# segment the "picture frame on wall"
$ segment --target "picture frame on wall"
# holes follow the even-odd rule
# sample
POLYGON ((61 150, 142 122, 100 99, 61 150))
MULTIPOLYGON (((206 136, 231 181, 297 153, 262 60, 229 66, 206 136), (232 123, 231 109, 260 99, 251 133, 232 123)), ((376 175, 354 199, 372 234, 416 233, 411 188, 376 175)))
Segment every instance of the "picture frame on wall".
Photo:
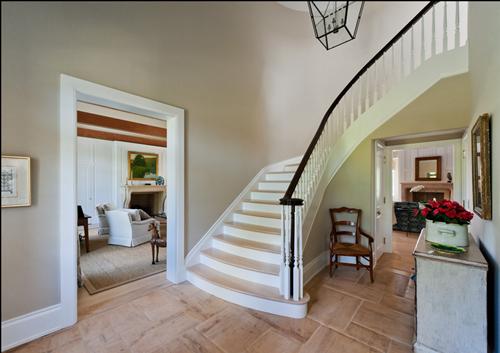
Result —
POLYGON ((31 157, 2 155, 1 168, 1 192, 2 208, 17 207, 24 207, 31 206, 31 157))
POLYGON ((158 176, 158 167, 159 155, 154 153, 128 151, 128 180, 155 180, 158 176))
POLYGON ((491 173, 491 147, 490 124, 490 114, 483 114, 478 118, 471 131, 472 180, 473 185, 473 209, 476 214, 483 219, 488 220, 492 219, 491 173))

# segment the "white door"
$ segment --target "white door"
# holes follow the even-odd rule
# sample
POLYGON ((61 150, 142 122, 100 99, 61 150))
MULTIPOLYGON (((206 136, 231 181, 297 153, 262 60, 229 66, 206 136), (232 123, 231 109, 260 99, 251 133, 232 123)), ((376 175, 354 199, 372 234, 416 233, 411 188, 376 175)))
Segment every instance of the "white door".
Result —
POLYGON ((389 239, 385 229, 385 223, 384 219, 385 215, 386 200, 385 193, 385 172, 386 168, 385 147, 381 142, 377 141, 375 143, 375 156, 374 165, 375 169, 374 178, 374 209, 375 213, 374 218, 374 229, 375 245, 374 243, 375 258, 378 258, 385 250, 386 243, 389 239))

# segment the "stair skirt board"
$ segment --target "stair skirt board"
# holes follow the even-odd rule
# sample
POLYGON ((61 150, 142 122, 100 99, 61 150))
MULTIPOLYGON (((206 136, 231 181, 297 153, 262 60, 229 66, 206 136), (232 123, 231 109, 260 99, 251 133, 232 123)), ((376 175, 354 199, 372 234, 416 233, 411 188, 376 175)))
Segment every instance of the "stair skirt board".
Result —
POLYGON ((279 273, 275 274, 261 272, 254 270, 241 267, 223 262, 201 253, 200 256, 200 263, 222 273, 251 282, 279 288, 280 284, 280 280, 279 273))
POLYGON ((248 308, 273 314, 293 318, 300 319, 306 317, 308 305, 307 301, 296 304, 262 298, 249 294, 239 292, 220 286, 216 285, 209 281, 187 270, 187 278, 193 285, 217 297, 232 303, 248 308))
POLYGON ((245 228, 239 227, 233 223, 226 223, 223 230, 224 234, 230 235, 236 237, 248 240, 270 244, 281 245, 281 236, 278 228, 276 234, 261 232, 258 230, 253 230, 249 228, 245 228))
POLYGON ((212 247, 219 250, 238 256, 258 261, 279 265, 281 261, 281 255, 278 251, 278 253, 253 248, 240 246, 227 241, 222 239, 218 237, 214 237, 212 241, 212 247))

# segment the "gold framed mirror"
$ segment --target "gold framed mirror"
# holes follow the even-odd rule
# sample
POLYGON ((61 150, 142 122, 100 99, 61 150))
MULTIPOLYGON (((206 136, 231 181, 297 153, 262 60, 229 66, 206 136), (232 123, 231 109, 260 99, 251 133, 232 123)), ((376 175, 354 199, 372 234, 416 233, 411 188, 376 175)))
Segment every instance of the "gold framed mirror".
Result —
POLYGON ((471 149, 472 171, 473 197, 473 209, 475 213, 483 219, 488 220, 492 220, 491 203, 491 148, 490 125, 490 114, 484 114, 479 117, 471 131, 471 149))
POLYGON ((415 158, 415 181, 441 181, 442 176, 441 173, 441 156, 433 156, 429 157, 419 157, 415 158))

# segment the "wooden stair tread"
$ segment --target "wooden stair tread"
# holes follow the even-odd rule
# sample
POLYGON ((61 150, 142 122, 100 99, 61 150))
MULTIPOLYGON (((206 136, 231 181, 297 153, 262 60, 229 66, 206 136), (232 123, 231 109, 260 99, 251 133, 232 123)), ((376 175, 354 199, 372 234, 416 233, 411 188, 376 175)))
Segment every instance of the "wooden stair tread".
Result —
POLYGON ((284 195, 285 191, 275 190, 267 190, 253 189, 255 190, 251 190, 251 192, 255 192, 268 193, 272 193, 277 194, 284 195))
POLYGON ((244 239, 225 234, 220 234, 213 237, 219 240, 239 247, 263 251, 271 253, 280 254, 281 250, 280 246, 276 245, 259 242, 244 239))
POLYGON ((236 214, 251 216, 266 218, 277 219, 281 219, 281 214, 279 213, 262 212, 254 211, 240 210, 234 211, 235 215, 236 214))
POLYGON ((228 222, 224 222, 224 224, 230 226, 244 230, 257 232, 262 233, 267 233, 271 235, 281 236, 281 229, 279 228, 268 227, 255 225, 246 223, 235 222, 231 221, 226 221, 228 222))
POLYGON ((257 272, 269 274, 277 276, 279 273, 280 269, 279 265, 263 262, 245 258, 238 256, 213 248, 209 248, 201 251, 202 254, 222 263, 257 272))
POLYGON ((258 204, 275 205, 280 205, 280 203, 279 201, 265 200, 258 200, 246 199, 242 201, 245 203, 254 203, 258 204))
POLYGON ((210 282, 215 285, 244 294, 253 296, 269 300, 283 302, 291 304, 301 305, 309 301, 309 295, 305 294, 303 299, 299 301, 287 300, 280 294, 278 288, 255 283, 247 281, 221 273, 202 264, 197 264, 187 269, 192 273, 210 282))

